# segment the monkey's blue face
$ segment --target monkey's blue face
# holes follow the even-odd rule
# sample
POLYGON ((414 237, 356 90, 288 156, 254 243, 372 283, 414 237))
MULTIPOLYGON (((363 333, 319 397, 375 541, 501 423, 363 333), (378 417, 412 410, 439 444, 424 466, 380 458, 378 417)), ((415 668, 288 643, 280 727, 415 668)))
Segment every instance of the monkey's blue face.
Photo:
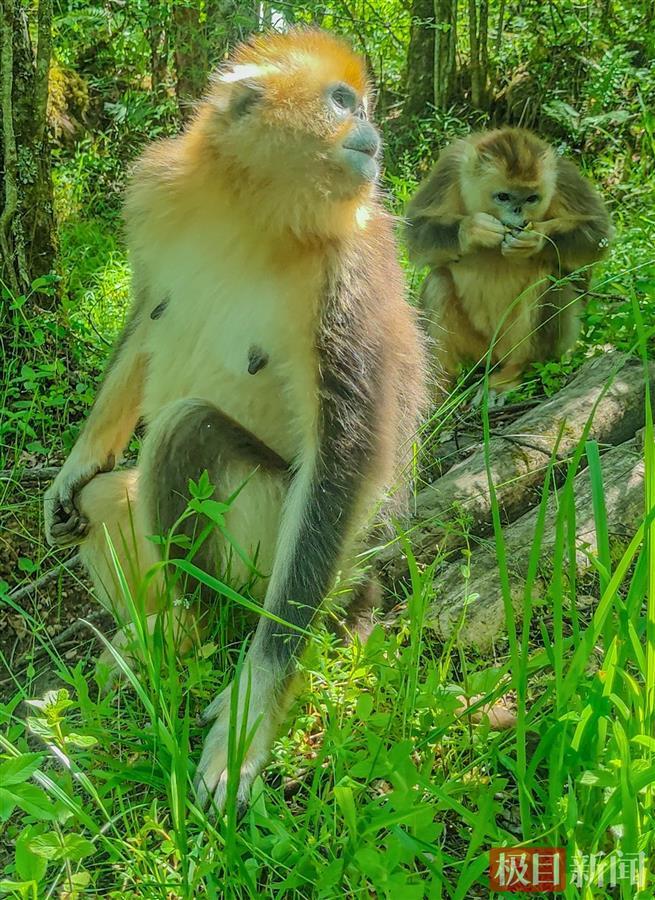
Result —
POLYGON ((337 144, 336 157, 350 175, 354 175, 357 180, 373 181, 377 178, 379 171, 377 159, 380 149, 380 140, 377 130, 367 119, 366 105, 353 88, 344 83, 338 83, 328 88, 325 99, 328 117, 336 123, 341 141, 337 144))
POLYGON ((353 126, 342 143, 338 155, 353 174, 365 181, 373 181, 377 178, 379 170, 377 159, 380 146, 380 140, 376 130, 372 125, 366 122, 362 122, 353 126))
POLYGON ((524 228, 533 218, 540 205, 541 195, 532 188, 507 187, 506 189, 493 192, 491 200, 497 211, 495 216, 507 227, 524 228))

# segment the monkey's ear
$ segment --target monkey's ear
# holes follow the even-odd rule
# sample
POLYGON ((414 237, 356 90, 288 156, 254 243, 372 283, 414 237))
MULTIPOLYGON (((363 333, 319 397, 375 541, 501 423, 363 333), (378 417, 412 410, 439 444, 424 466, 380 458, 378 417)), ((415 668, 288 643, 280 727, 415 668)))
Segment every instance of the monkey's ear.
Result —
POLYGON ((262 85, 254 81, 239 81, 232 86, 228 109, 230 114, 233 119, 240 119, 249 113, 254 107, 260 103, 264 95, 264 89, 262 85))
POLYGON ((365 99, 365 107, 367 118, 372 119, 376 110, 378 95, 373 86, 369 86, 366 92, 365 99))

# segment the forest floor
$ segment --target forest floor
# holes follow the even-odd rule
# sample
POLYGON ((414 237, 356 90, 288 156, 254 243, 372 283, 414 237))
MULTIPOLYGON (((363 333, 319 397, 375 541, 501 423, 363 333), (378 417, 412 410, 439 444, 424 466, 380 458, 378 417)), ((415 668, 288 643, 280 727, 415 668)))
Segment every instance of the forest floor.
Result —
MULTIPOLYGON (((404 542, 409 571, 386 601, 393 611, 364 644, 343 645, 322 631, 307 652, 303 692, 291 711, 245 819, 209 822, 195 806, 190 778, 204 732, 195 715, 229 678, 239 652, 228 637, 231 614, 220 616, 210 637, 188 659, 171 660, 163 635, 153 637, 151 665, 106 693, 107 672, 94 666, 104 642, 82 619, 110 635, 112 618, 100 612, 81 569, 44 545, 38 467, 60 465, 91 402, 99 375, 125 311, 129 277, 114 222, 86 220, 75 210, 62 227, 63 310, 33 314, 28 302, 17 301, 3 396, 6 460, 0 478, 0 735, 13 795, 0 797, 5 878, 0 890, 17 896, 226 897, 488 897, 488 848, 517 844, 566 847, 570 871, 596 853, 604 866, 593 897, 653 897, 652 880, 640 890, 627 877, 617 889, 610 884, 616 852, 646 860, 655 846, 652 799, 655 699, 646 689, 655 667, 655 597, 652 520, 642 520, 631 535, 601 546, 586 577, 570 581, 575 496, 561 487, 558 533, 549 548, 552 577, 539 603, 523 607, 523 625, 509 621, 485 654, 475 652, 456 638, 439 639, 428 623, 446 553, 436 546, 432 561, 414 564, 411 539, 404 542), (36 590, 29 587, 53 568, 57 572, 36 590)), ((611 258, 599 268, 585 314, 582 340, 571 359, 534 368, 503 411, 485 411, 497 429, 561 389, 586 360, 614 348, 639 355, 652 348, 655 331, 655 219, 635 204, 622 220, 611 258)), ((431 441, 442 457, 461 450, 460 439, 487 442, 481 410, 462 389, 446 413, 433 419, 431 441)), ((471 554, 481 542, 492 548, 501 573, 509 571, 500 527, 480 542, 463 522, 457 563, 467 584, 471 554)), ((651 427, 644 444, 647 489, 655 502, 655 463, 651 427)), ((422 476, 427 483, 439 472, 435 451, 422 476)), ((536 529, 531 555, 538 559, 543 536, 536 529)), ((569 897, 593 896, 572 885, 569 897)), ((595 523, 603 529, 602 502, 595 523)))

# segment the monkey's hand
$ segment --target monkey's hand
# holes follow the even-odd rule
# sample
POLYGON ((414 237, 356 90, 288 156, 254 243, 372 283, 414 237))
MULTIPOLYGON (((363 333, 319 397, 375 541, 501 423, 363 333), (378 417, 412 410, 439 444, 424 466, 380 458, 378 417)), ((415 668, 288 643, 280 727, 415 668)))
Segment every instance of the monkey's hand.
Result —
POLYGON ((253 674, 254 668, 246 658, 239 680, 231 683, 203 712, 202 720, 214 722, 206 738, 194 782, 200 807, 213 803, 214 809, 220 816, 224 813, 228 800, 228 787, 233 766, 239 767, 235 799, 238 817, 242 816, 248 807, 252 783, 267 762, 280 718, 275 712, 278 708, 272 676, 260 671, 258 677, 253 674), (236 702, 236 711, 231 707, 236 702))
POLYGON ((500 246, 505 236, 506 230, 501 221, 488 214, 479 212, 471 216, 465 216, 460 223, 459 232, 460 245, 463 253, 468 253, 478 247, 491 248, 500 246))
POLYGON ((534 230, 522 230, 520 231, 507 233, 501 245, 501 252, 506 258, 514 260, 528 258, 538 253, 543 249, 545 241, 544 234, 534 230))
POLYGON ((83 540, 88 531, 89 523, 80 513, 77 502, 77 496, 83 487, 87 484, 99 473, 110 471, 114 468, 115 460, 112 453, 103 463, 92 460, 82 460, 74 450, 46 493, 44 499, 44 512, 46 539, 51 546, 63 547, 75 545, 83 540))

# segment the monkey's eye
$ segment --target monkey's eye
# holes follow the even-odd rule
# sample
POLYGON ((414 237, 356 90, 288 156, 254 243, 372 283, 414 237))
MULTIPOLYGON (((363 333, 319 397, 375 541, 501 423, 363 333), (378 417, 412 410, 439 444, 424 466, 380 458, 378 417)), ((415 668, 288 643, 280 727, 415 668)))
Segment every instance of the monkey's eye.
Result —
POLYGON ((504 203, 509 201, 510 197, 508 193, 504 192, 500 192, 495 194, 494 199, 500 202, 504 203))
POLYGON ((336 112, 342 115, 349 112, 355 112, 358 106, 358 99, 356 93, 351 87, 346 84, 341 83, 332 87, 329 91, 328 96, 330 101, 336 112))
POLYGON ((534 194, 527 197, 526 200, 527 203, 535 203, 539 200, 539 196, 538 194, 534 194))

